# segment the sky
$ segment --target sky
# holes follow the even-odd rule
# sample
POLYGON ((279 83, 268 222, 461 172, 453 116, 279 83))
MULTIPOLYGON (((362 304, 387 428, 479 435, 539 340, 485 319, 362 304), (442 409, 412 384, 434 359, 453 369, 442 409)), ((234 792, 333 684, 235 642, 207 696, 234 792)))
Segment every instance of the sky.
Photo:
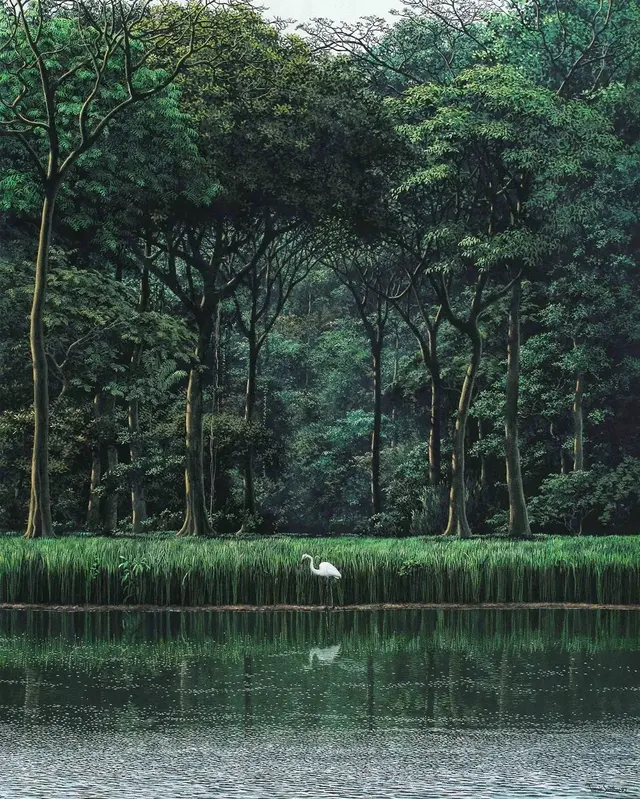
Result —
POLYGON ((338 21, 353 21, 362 16, 372 16, 389 17, 388 12, 390 8, 401 8, 400 0, 260 0, 258 5, 266 7, 265 16, 272 17, 292 18, 298 21, 303 22, 315 17, 324 17, 338 21))

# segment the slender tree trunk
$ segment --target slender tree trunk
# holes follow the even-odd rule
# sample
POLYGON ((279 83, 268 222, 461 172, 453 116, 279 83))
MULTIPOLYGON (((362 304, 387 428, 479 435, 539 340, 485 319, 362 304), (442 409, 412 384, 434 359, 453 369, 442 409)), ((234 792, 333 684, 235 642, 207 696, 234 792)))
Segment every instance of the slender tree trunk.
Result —
POLYGON ((375 515, 382 513, 382 498, 380 472, 382 401, 382 384, 381 364, 382 342, 379 337, 372 345, 373 373, 374 378, 373 385, 373 428, 371 440, 371 490, 372 512, 375 515))
MULTIPOLYGON (((254 340, 249 341, 249 359, 245 398, 245 422, 249 425, 254 419, 254 415, 256 399, 257 373, 258 352, 254 340)), ((245 514, 253 516, 256 512, 254 478, 254 454, 252 442, 248 439, 246 458, 244 468, 244 508, 245 514)))
MULTIPOLYGON (((483 500, 486 496, 488 485, 486 457, 483 451, 481 449, 480 458, 480 486, 483 500)), ((478 434, 478 441, 481 442, 484 440, 484 430, 481 418, 477 418, 478 434)))
POLYGON ((26 539, 54 535, 51 510, 49 476, 49 405, 48 372, 43 320, 47 286, 49 256, 57 189, 47 189, 43 203, 40 227, 34 290, 30 320, 30 343, 32 362, 34 396, 34 434, 32 455, 29 515, 25 535, 26 539))
MULTIPOLYGON (((96 441, 92 448, 91 470, 90 483, 90 490, 87 514, 87 528, 90 530, 97 530, 100 526, 100 498, 98 493, 98 489, 101 483, 101 477, 102 473, 101 464, 101 448, 100 441, 96 441)), ((102 397, 101 392, 98 388, 94 396, 94 413, 96 422, 99 422, 101 414, 102 397)))
POLYGON ((195 356, 195 362, 190 371, 186 404, 186 453, 185 472, 186 510, 184 523, 177 534, 181 536, 205 536, 213 534, 206 510, 204 483, 203 439, 203 377, 212 329, 212 314, 204 312, 199 324, 198 340, 195 356))
POLYGON ((396 386, 398 378, 399 356, 399 329, 397 325, 395 326, 394 347, 394 363, 392 383, 392 407, 391 411, 392 433, 391 447, 395 450, 397 447, 397 434, 396 423, 397 419, 396 386))
POLYGON ((580 372, 577 376, 574 396, 573 411, 574 435, 574 471, 584 471, 583 425, 584 427, 583 413, 584 373, 580 372))
POLYGON ((221 335, 222 303, 218 303, 215 317, 214 334, 214 370, 212 390, 211 423, 209 442, 210 468, 210 495, 209 514, 213 517, 214 510, 218 507, 216 503, 217 499, 218 453, 218 448, 214 439, 214 417, 220 410, 220 389, 222 369, 221 335))
POLYGON ((509 499, 509 536, 514 537, 530 537, 531 533, 523 487, 518 437, 518 410, 520 367, 520 319, 521 281, 517 281, 512 288, 508 324, 508 349, 505 403, 505 445, 506 477, 509 499))
POLYGON ((570 465, 568 462, 569 458, 562 439, 560 435, 556 431, 554 422, 552 421, 549 427, 550 437, 557 442, 559 448, 560 462, 560 470, 561 474, 567 474, 570 470, 570 465))
POLYGON ((103 532, 110 535, 116 530, 118 519, 118 494, 115 484, 114 473, 118 465, 118 452, 116 443, 114 439, 115 433, 115 397, 109 394, 105 401, 105 414, 109 420, 109 438, 106 449, 107 463, 107 489, 103 503, 104 514, 103 519, 103 532))
POLYGON ((130 400, 128 412, 129 444, 131 467, 130 483, 131 487, 132 519, 132 533, 139 533, 142 528, 142 524, 147 518, 146 500, 143 479, 140 464, 142 453, 142 449, 140 441, 139 414, 139 399, 135 397, 130 400))
MULTIPOLYGON (((132 533, 139 533, 142 528, 142 524, 147 518, 146 501, 142 471, 140 467, 142 452, 139 423, 139 399, 134 389, 134 395, 130 398, 128 406, 128 426, 130 459, 131 471, 130 475, 132 518, 132 533)), ((140 312, 144 312, 148 309, 149 297, 149 275, 148 268, 144 267, 141 278, 140 301, 139 308, 140 312)), ((135 344, 131 359, 130 370, 131 378, 134 384, 138 377, 143 353, 142 342, 135 344)))
POLYGON ((433 486, 439 484, 441 479, 441 449, 442 383, 440 375, 439 365, 436 363, 431 375, 431 393, 430 426, 428 447, 429 469, 429 484, 433 486))
POLYGON ((421 351, 424 364, 429 373, 431 386, 430 422, 428 446, 429 472, 429 484, 433 486, 440 483, 442 474, 441 461, 442 398, 443 388, 437 349, 437 327, 429 331, 428 339, 417 336, 421 351))
POLYGON ((444 535, 456 535, 461 538, 469 538, 471 533, 466 514, 465 461, 465 446, 466 428, 473 391, 474 384, 482 356, 482 340, 477 329, 472 339, 472 356, 466 373, 461 392, 457 411, 453 442, 452 469, 448 523, 444 535))

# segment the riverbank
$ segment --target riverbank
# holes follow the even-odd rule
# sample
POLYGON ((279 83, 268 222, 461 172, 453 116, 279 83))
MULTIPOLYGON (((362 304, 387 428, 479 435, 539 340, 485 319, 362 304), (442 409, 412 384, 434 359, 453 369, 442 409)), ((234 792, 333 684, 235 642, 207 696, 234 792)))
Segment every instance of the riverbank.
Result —
POLYGON ((258 607, 270 606, 313 607, 332 603, 327 584, 299 562, 302 554, 308 552, 318 560, 328 560, 339 568, 344 578, 333 586, 334 604, 356 606, 390 604, 581 603, 603 605, 636 605, 640 603, 640 537, 553 537, 531 541, 433 539, 269 538, 250 540, 220 539, 197 540, 168 537, 111 538, 77 537, 28 541, 17 537, 0 537, 0 603, 15 605, 145 605, 161 607, 245 606, 258 607))

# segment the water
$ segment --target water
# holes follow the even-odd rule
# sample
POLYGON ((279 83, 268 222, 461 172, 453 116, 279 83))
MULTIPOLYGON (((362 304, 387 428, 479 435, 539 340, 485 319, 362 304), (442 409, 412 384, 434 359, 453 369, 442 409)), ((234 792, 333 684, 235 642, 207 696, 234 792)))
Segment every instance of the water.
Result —
POLYGON ((236 799, 256 799, 454 797, 473 799, 608 797, 640 798, 640 614, 633 611, 431 610, 425 611, 306 613, 111 613, 0 612, 0 799, 236 799))

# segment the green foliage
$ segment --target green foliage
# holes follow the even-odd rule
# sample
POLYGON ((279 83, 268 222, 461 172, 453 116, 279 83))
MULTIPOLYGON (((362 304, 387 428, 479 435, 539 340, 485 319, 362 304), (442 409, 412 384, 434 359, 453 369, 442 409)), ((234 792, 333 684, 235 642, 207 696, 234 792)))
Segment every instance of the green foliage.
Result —
POLYGON ((271 539, 248 541, 221 540, 125 539, 76 538, 31 542, 7 537, 0 539, 4 576, 0 586, 0 601, 64 604, 91 603, 95 604, 220 605, 324 604, 323 584, 299 560, 307 550, 335 564, 341 570, 340 601, 345 604, 392 602, 519 602, 538 601, 618 603, 637 603, 637 581, 640 570, 640 547, 638 538, 558 538, 522 543, 507 542, 406 539, 271 539), (95 562, 101 566, 96 578, 95 562))
MULTIPOLYGON (((379 41, 349 57, 316 54, 310 42, 284 34, 249 7, 218 8, 202 13, 208 44, 175 84, 110 121, 94 145, 80 156, 59 193, 45 316, 51 396, 51 474, 56 529, 76 529, 85 525, 91 457, 99 450, 103 475, 96 496, 116 496, 122 532, 129 526, 131 482, 140 477, 150 518, 143 529, 177 530, 182 516, 185 390, 192 365, 202 378, 205 503, 218 531, 248 530, 260 517, 269 531, 387 535, 437 535, 445 522, 451 442, 459 388, 468 364, 469 344, 462 324, 479 282, 485 280, 480 327, 484 350, 467 430, 468 512, 478 530, 502 531, 505 523, 504 424, 506 298, 492 294, 524 270, 519 432, 525 489, 538 530, 632 531, 637 495, 640 309, 637 217, 640 180, 640 101, 637 44, 640 23, 637 2, 618 2, 597 29, 598 4, 589 0, 536 17, 534 4, 508 5, 457 31, 454 22, 423 15, 401 20, 379 41), (382 350, 382 513, 370 518, 372 367, 367 327, 375 318, 370 272, 344 264, 358 296, 368 295, 364 316, 331 268, 338 257, 379 252, 375 282, 394 297, 382 350), (312 242, 299 256, 308 277, 290 290, 260 348, 253 421, 243 422, 248 345, 252 303, 274 308, 273 252, 287 256, 298 241, 312 242), (442 384, 442 486, 428 488, 431 376, 423 361, 424 347, 445 292, 450 305, 437 330, 439 380, 442 384), (584 443, 588 471, 571 473, 575 426, 572 412, 578 374, 584 382, 584 443), (242 517, 242 470, 250 449, 255 459, 256 516, 242 517), (196 335, 213 319, 215 329, 195 359, 196 335), (96 420, 93 400, 99 391, 114 409, 96 420), (140 296, 142 267, 149 271, 148 297, 140 296), (131 404, 137 404, 138 430, 129 431, 131 404), (107 470, 106 447, 120 459, 107 470), (271 260, 259 254, 268 240, 271 260)), ((19 139, 0 135, 0 527, 18 529, 27 513, 32 418, 28 319, 41 191, 32 156, 19 139)), ((76 19, 52 8, 40 31, 52 74, 65 75, 55 98, 62 157, 78 143, 78 110, 93 85, 76 19)), ((22 34, 9 47, 8 6, 0 15, 0 122, 7 121, 22 84, 25 92, 15 107, 27 125, 45 114, 37 70, 22 34)), ((123 52, 116 51, 88 113, 89 128, 126 93, 123 52)), ((184 44, 167 42, 141 63, 137 88, 156 86, 184 44)), ((27 130, 36 156, 47 156, 45 129, 27 130)), ((172 22, 182 21, 185 8, 165 8, 172 22)), ((128 578, 142 592, 147 575, 128 578)), ((142 58, 143 38, 131 45, 142 58)))
POLYGON ((640 508, 640 459, 627 457, 612 471, 605 470, 600 464, 589 470, 550 476, 543 481, 540 494, 531 501, 532 521, 548 530, 560 526, 570 533, 581 532, 585 526, 592 528, 618 529, 634 519, 640 508))

